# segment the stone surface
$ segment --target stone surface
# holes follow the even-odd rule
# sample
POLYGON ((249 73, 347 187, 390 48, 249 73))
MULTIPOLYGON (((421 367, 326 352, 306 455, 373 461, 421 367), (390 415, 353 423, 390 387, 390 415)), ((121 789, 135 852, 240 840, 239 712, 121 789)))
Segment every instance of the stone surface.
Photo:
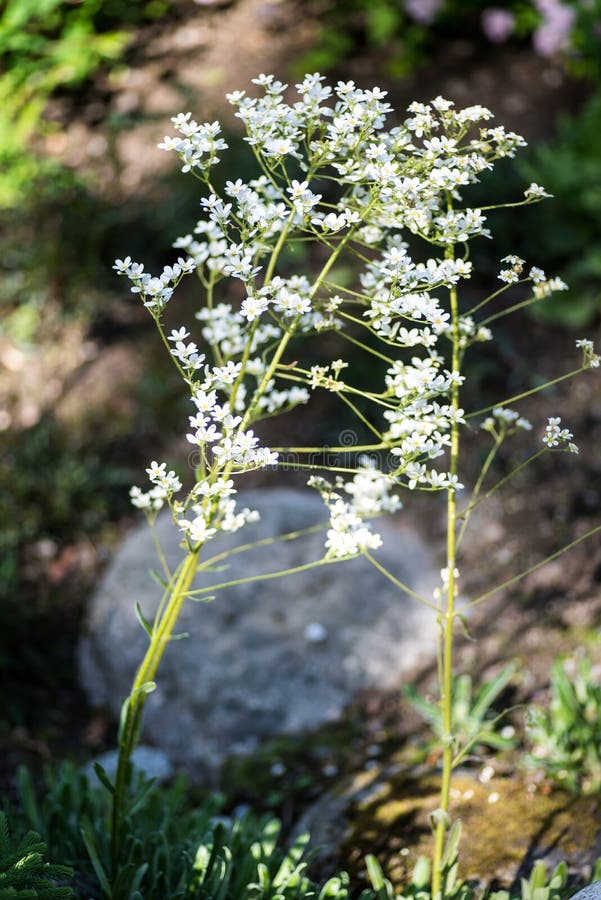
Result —
MULTIPOLYGON (((211 603, 186 602, 175 631, 189 636, 168 646, 158 674, 158 687, 148 700, 143 734, 172 760, 200 778, 211 773, 228 754, 251 751, 263 737, 313 728, 337 718, 359 689, 374 686, 387 689, 398 685, 401 674, 434 649, 435 624, 429 610, 400 592, 365 559, 355 559, 272 580, 223 589, 211 603)), ((144 523, 128 536, 114 558, 90 604, 87 633, 79 647, 81 681, 93 705, 109 707, 116 716, 148 640, 136 618, 135 603, 139 601, 147 619, 154 615, 161 593, 148 571, 157 564, 150 531, 144 523)), ((232 536, 221 536, 210 544, 211 556, 228 547, 313 526, 327 518, 320 496, 307 491, 278 489, 241 492, 239 502, 261 511, 261 521, 232 536)), ((203 575, 197 586, 298 566, 323 556, 323 531, 295 540, 271 544, 231 557, 227 570, 203 575)), ((428 598, 437 580, 428 554, 417 535, 383 518, 375 526, 385 541, 377 557, 402 581, 428 598)), ((155 526, 169 565, 173 566, 181 559, 179 539, 168 515, 160 516, 155 526)))
MULTIPOLYGON (((134 769, 143 773, 147 779, 155 779, 160 783, 169 781, 174 775, 173 765, 165 753, 155 748, 139 744, 135 749, 131 758, 131 763, 134 769)), ((116 776, 118 761, 118 750, 111 750, 102 754, 86 764, 83 770, 91 783, 95 783, 97 777, 94 770, 94 763, 100 764, 111 780, 116 776)))
MULTIPOLYGON (((541 859, 549 875, 562 860, 572 870, 587 878, 601 851, 601 798, 595 795, 579 796, 536 783, 519 771, 496 772, 492 765, 479 768, 457 768, 454 773, 451 788, 451 820, 461 822, 460 862, 459 873, 461 879, 471 882, 477 893, 485 894, 491 883, 508 888, 529 877, 534 863, 541 859)), ((317 880, 326 872, 341 869, 348 871, 352 880, 365 877, 365 854, 373 852, 396 890, 401 891, 408 884, 419 856, 430 856, 432 847, 431 816, 439 804, 440 773, 426 765, 404 764, 398 754, 382 764, 343 778, 306 810, 292 834, 311 834, 312 874, 317 880)), ((586 888, 571 900, 601 900, 601 894, 592 884, 590 892, 586 888)))
POLYGON ((571 900, 601 900, 601 881, 596 881, 585 887, 572 896, 571 900))

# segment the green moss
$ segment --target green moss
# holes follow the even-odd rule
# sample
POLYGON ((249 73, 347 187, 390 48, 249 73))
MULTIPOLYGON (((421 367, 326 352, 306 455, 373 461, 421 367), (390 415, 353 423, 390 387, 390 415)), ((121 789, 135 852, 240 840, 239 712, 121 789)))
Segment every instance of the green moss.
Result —
MULTIPOLYGON (((556 853, 569 862, 593 846, 599 827, 601 797, 574 797, 558 790, 548 791, 519 777, 495 776, 483 784, 476 773, 466 772, 456 774, 453 784, 451 816, 462 821, 462 841, 460 851, 460 878, 484 881, 496 880, 510 885, 526 855, 552 847, 556 853)), ((356 877, 361 877, 365 854, 375 853, 388 876, 398 888, 407 880, 419 855, 431 853, 431 835, 429 816, 438 804, 439 777, 431 772, 419 775, 398 771, 388 777, 385 771, 374 779, 370 788, 359 791, 349 814, 350 827, 338 861, 356 877)))

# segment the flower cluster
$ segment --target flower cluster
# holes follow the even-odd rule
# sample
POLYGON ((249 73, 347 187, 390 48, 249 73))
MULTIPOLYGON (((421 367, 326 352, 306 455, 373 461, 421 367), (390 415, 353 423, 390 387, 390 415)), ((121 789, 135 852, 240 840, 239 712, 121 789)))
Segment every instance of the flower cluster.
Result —
POLYGON ((598 368, 601 364, 601 358, 595 351, 594 346, 592 341, 588 339, 580 339, 576 341, 576 347, 582 350, 584 359, 584 368, 598 368))
POLYGON ((160 313, 164 308, 171 297, 175 288, 183 276, 192 273, 195 268, 195 263, 191 258, 184 259, 180 257, 173 266, 165 266, 160 276, 153 276, 149 273, 144 271, 144 264, 133 262, 129 256, 123 260, 117 259, 113 267, 119 275, 126 276, 132 283, 131 292, 140 295, 145 307, 155 314, 160 313))
POLYGON ((191 118, 191 113, 175 115, 171 120, 180 136, 172 137, 166 136, 163 142, 158 145, 159 149, 177 152, 183 162, 182 171, 187 172, 198 168, 205 172, 219 161, 218 153, 228 147, 227 143, 217 136, 221 133, 221 128, 218 122, 199 124, 191 118))
POLYGON ((578 448, 573 441, 573 434, 566 428, 561 427, 561 417, 550 417, 542 439, 544 444, 551 449, 559 448, 568 450, 573 453, 578 453, 578 448))
POLYGON ((212 485, 204 484, 202 489, 195 492, 195 498, 199 498, 200 502, 193 502, 187 511, 192 513, 191 518, 184 514, 184 509, 176 507, 177 524, 186 537, 189 547, 194 548, 202 546, 219 532, 228 533, 236 532, 247 524, 258 520, 259 513, 246 507, 238 511, 236 501, 231 495, 234 491, 232 480, 219 479, 212 485))
POLYGON ((506 436, 511 435, 521 430, 528 431, 532 429, 531 423, 517 412, 507 407, 495 407, 492 411, 491 415, 487 417, 481 425, 482 429, 488 432, 496 439, 500 439, 506 436))
POLYGON ((154 460, 146 471, 150 481, 153 486, 148 492, 144 492, 138 487, 132 487, 130 491, 131 502, 135 507, 146 511, 151 514, 156 514, 166 502, 170 501, 174 494, 182 490, 182 484, 179 478, 173 470, 167 472, 165 463, 158 463, 154 460))
POLYGON ((325 478, 313 477, 309 480, 309 484, 319 490, 328 508, 330 515, 330 525, 326 538, 326 558, 342 558, 351 557, 368 550, 377 549, 382 543, 380 535, 372 531, 365 520, 380 515, 384 512, 393 512, 401 507, 399 496, 389 493, 394 486, 394 480, 380 472, 366 460, 362 460, 359 470, 352 480, 345 484, 339 479, 334 487, 325 478), (345 500, 341 492, 348 494, 353 499, 345 500))
MULTIPOLYGON (((270 74, 257 77, 258 97, 239 90, 227 96, 246 130, 246 140, 258 162, 257 177, 226 182, 221 193, 212 185, 212 171, 226 147, 218 122, 198 124, 188 112, 171 119, 177 133, 158 146, 179 156, 185 171, 192 171, 206 187, 200 200, 201 216, 192 232, 177 239, 173 246, 187 254, 155 278, 128 257, 115 263, 115 270, 128 278, 153 317, 188 388, 193 407, 187 439, 194 447, 194 483, 185 502, 173 499, 182 486, 162 464, 150 469, 151 490, 132 489, 132 502, 152 516, 166 501, 189 545, 197 547, 217 533, 243 526, 249 515, 235 512, 233 478, 243 472, 278 464, 278 453, 262 445, 254 423, 308 402, 313 392, 326 389, 354 410, 359 396, 374 407, 369 425, 376 438, 375 448, 389 450, 395 465, 385 474, 356 461, 349 485, 318 483, 332 515, 326 544, 328 556, 338 558, 376 547, 379 539, 365 524, 365 518, 399 506, 390 486, 429 490, 458 490, 462 487, 455 469, 433 468, 433 460, 448 457, 454 432, 466 422, 459 400, 462 355, 474 343, 491 339, 490 329, 475 314, 487 301, 466 314, 453 313, 447 299, 473 272, 467 249, 471 239, 490 236, 484 211, 462 205, 461 189, 476 182, 501 158, 510 157, 525 143, 519 135, 488 123, 493 113, 478 105, 457 110, 452 102, 437 96, 431 103, 411 103, 404 123, 386 126, 391 107, 382 89, 363 90, 349 80, 329 87, 317 73, 296 84, 298 100, 288 101, 287 86, 270 74), (295 337, 331 329, 346 333, 351 341, 387 362, 382 385, 357 385, 345 359, 303 367, 288 351, 295 337), (201 334, 192 338, 186 326, 164 333, 161 314, 181 278, 194 270, 206 290, 207 302, 196 314, 201 334), (320 244, 325 252, 323 267, 312 279, 280 264, 286 252, 302 242, 320 244), (355 286, 337 283, 337 260, 345 256, 356 275, 355 286), (424 238, 429 248, 425 259, 413 259, 406 239, 407 233, 424 238), (233 290, 217 293, 225 280, 233 281, 233 290), (210 349, 198 349, 201 337, 210 349)), ((510 254, 499 277, 506 286, 529 280, 536 298, 566 287, 534 266, 524 275, 524 260, 510 254)), ((500 407, 482 425, 496 437, 530 426, 517 413, 500 407)), ((549 195, 533 182, 521 202, 528 205, 549 195)), ((589 367, 599 364, 591 346, 580 343, 589 367)))

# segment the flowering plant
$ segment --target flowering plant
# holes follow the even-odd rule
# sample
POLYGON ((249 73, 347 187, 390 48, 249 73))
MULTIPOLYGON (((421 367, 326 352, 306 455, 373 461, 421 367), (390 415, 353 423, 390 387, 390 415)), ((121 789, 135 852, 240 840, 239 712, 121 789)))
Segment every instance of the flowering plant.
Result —
MULTIPOLYGON (((471 345, 491 340, 490 322, 566 287, 512 254, 502 259, 501 286, 466 310, 460 306, 458 285, 473 274, 468 250, 472 238, 490 237, 485 209, 462 206, 462 192, 503 157, 512 157, 525 142, 517 134, 487 124, 493 114, 479 105, 459 110, 439 96, 429 104, 413 103, 403 124, 386 126, 392 110, 382 89, 361 90, 351 81, 330 88, 317 73, 297 84, 298 100, 287 103, 286 86, 268 74, 254 80, 263 94, 254 98, 239 90, 228 97, 243 125, 258 171, 253 181, 227 181, 221 195, 213 184, 213 171, 227 145, 217 123, 198 124, 188 113, 172 119, 177 135, 166 137, 159 147, 174 154, 203 187, 202 215, 193 232, 175 241, 183 256, 156 277, 128 257, 115 264, 149 312, 191 398, 188 440, 194 448, 194 480, 189 490, 165 463, 151 462, 148 489, 132 488, 132 503, 145 512, 152 526, 160 508, 168 507, 182 538, 182 562, 171 572, 160 552, 165 584, 164 597, 152 624, 138 611, 150 643, 124 707, 119 736, 120 759, 113 791, 112 866, 118 865, 126 801, 128 763, 138 735, 143 707, 183 602, 229 584, 193 589, 194 579, 228 554, 210 555, 210 541, 220 532, 236 532, 258 516, 254 510, 238 507, 235 496, 239 477, 258 468, 285 466, 292 452, 297 466, 314 470, 309 483, 321 493, 330 516, 323 558, 307 562, 305 567, 332 564, 361 554, 401 589, 432 610, 438 618, 442 765, 440 805, 434 816, 432 897, 445 893, 445 852, 451 773, 461 754, 452 719, 453 634, 457 618, 493 591, 457 608, 457 555, 473 509, 511 476, 484 491, 484 482, 498 449, 508 436, 532 426, 508 405, 543 388, 538 387, 486 409, 468 413, 460 405, 465 356, 471 345), (399 509, 401 490, 444 491, 447 503, 447 550, 441 585, 433 598, 422 597, 396 579, 372 553, 381 542, 369 519, 399 509), (337 467, 315 460, 316 447, 272 448, 262 446, 255 428, 261 420, 305 404, 318 391, 327 391, 355 414, 373 440, 356 448, 354 463, 337 467), (383 384, 361 384, 348 361, 336 358, 326 365, 303 366, 296 338, 331 331, 386 367, 383 384), (166 333, 163 313, 180 280, 195 271, 206 293, 196 326, 211 352, 205 357, 185 325, 166 333), (461 429, 478 419, 492 443, 481 473, 459 511, 461 429), (319 250, 320 267, 315 275, 291 272, 286 252, 300 243, 319 250), (498 309, 498 299, 517 284, 530 286, 530 296, 498 309), (351 263, 357 279, 351 287, 336 275, 342 258, 351 263), (407 238, 430 247, 424 260, 412 257, 407 238), (387 455, 387 465, 377 468, 375 454, 387 455), (497 312, 486 310, 496 300, 497 312)), ((515 472, 546 451, 576 450, 570 433, 556 417, 549 420, 541 445, 515 472)), ((600 364, 591 342, 579 341, 583 363, 556 381, 600 364)), ((513 206, 531 204, 549 195, 533 183, 513 206)), ((322 447, 323 453, 348 452, 349 447, 322 447)), ((241 581, 287 574, 274 572, 241 581)))

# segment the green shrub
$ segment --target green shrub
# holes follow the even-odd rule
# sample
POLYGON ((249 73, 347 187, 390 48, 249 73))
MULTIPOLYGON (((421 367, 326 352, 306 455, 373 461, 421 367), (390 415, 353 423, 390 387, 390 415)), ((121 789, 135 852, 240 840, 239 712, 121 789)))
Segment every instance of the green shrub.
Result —
POLYGON ((113 900, 238 900, 345 900, 348 896, 348 878, 344 872, 317 886, 307 875, 307 835, 300 836, 286 849, 280 842, 280 823, 272 817, 257 818, 249 814, 236 818, 218 816, 219 798, 209 799, 199 807, 193 806, 182 779, 169 788, 160 788, 140 775, 135 781, 128 814, 124 824, 125 835, 115 877, 110 879, 111 864, 107 825, 110 795, 104 787, 90 785, 85 775, 75 765, 65 764, 58 772, 46 771, 41 801, 28 773, 23 768, 19 775, 20 810, 9 811, 14 828, 21 833, 34 826, 47 843, 49 859, 68 863, 75 873, 72 883, 76 898, 99 898, 112 889, 113 900))
MULTIPOLYGON (((527 879, 523 877, 509 890, 497 890, 483 895, 489 900, 565 900, 574 893, 574 886, 568 883, 568 868, 565 862, 560 862, 548 877, 544 862, 538 859, 533 866, 527 879)), ((393 886, 384 876, 380 866, 374 857, 368 856, 366 860, 369 876, 373 891, 368 890, 361 895, 360 900, 372 900, 374 891, 377 900, 431 900, 429 877, 429 860, 423 856, 418 859, 411 880, 401 893, 395 892, 393 886)), ((450 834, 447 846, 447 864, 448 874, 445 893, 446 900, 473 900, 482 896, 482 892, 457 879, 457 845, 450 834)), ((601 860, 597 860, 591 874, 590 883, 598 880, 601 875, 601 860)))
POLYGON ((45 844, 39 840, 39 836, 33 832, 28 832, 17 844, 11 839, 8 829, 6 815, 0 812, 0 900, 60 900, 74 897, 69 886, 60 886, 56 883, 70 881, 73 873, 68 867, 48 864, 44 858, 46 850, 45 844))
POLYGON ((542 769, 551 778, 562 786, 576 793, 595 793, 601 789, 601 683, 594 677, 591 662, 588 658, 570 661, 568 673, 566 660, 556 660, 551 672, 551 696, 548 708, 534 707, 529 710, 526 723, 528 740, 533 747, 527 758, 528 764, 542 769))
MULTIPOLYGON (((384 877, 383 871, 374 856, 368 855, 366 859, 366 866, 372 890, 363 891, 359 900, 432 900, 431 881, 431 862, 426 856, 419 857, 414 868, 410 882, 406 885, 401 894, 395 891, 390 881, 384 877)), ((444 875, 441 895, 447 900, 473 900, 474 892, 469 885, 458 879, 458 850, 461 833, 461 824, 457 820, 449 831, 445 845, 442 862, 444 875)))
MULTIPOLYGON (((498 731, 498 727, 503 716, 496 716, 491 711, 495 702, 508 686, 516 671, 516 663, 511 663, 506 666, 493 678, 485 682, 474 691, 470 674, 457 675, 453 678, 452 695, 452 711, 453 731, 457 741, 457 752, 462 755, 479 746, 484 746, 498 750, 511 749, 516 743, 513 733, 509 734, 498 731)), ((418 693, 414 685, 409 684, 402 690, 416 709, 431 726, 438 741, 444 732, 442 711, 439 702, 425 698, 418 693)))

